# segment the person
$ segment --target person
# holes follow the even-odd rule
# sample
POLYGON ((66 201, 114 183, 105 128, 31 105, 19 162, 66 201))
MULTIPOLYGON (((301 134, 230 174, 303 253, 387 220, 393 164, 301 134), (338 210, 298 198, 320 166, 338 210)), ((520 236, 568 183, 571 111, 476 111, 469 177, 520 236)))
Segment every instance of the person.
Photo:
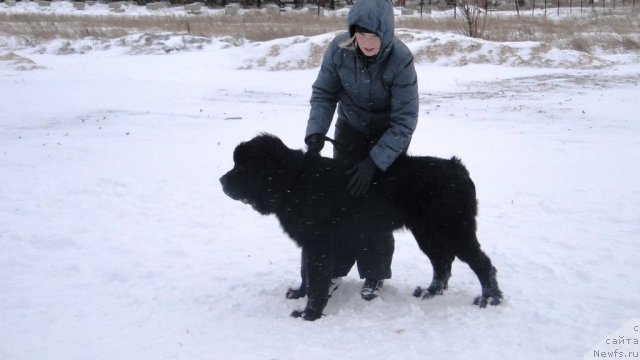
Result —
MULTIPOLYGON (((334 141, 341 146, 334 148, 333 157, 351 163, 348 191, 354 196, 360 196, 366 193, 376 172, 387 170, 398 157, 407 150, 417 124, 419 102, 417 77, 411 51, 394 33, 394 8, 389 0, 358 0, 349 11, 347 18, 348 32, 338 35, 330 44, 324 55, 318 75, 312 87, 311 106, 305 137, 308 154, 320 154, 337 107, 337 120, 335 126, 334 141)), ((347 274, 356 262, 360 278, 365 280, 360 294, 364 300, 371 300, 379 296, 385 279, 391 278, 391 265, 394 248, 393 233, 384 233, 372 239, 362 239, 354 254, 339 254, 333 272, 333 287, 347 274)))

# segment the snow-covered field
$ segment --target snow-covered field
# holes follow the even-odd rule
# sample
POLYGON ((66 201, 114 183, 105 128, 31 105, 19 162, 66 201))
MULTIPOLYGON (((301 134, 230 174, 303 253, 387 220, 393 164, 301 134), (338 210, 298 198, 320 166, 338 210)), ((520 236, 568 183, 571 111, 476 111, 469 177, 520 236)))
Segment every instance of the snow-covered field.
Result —
MULTIPOLYGON (((15 39, 0 39, 0 359, 569 359, 594 358, 592 348, 629 320, 640 322, 640 60, 637 55, 593 56, 551 49, 541 54, 537 43, 500 44, 477 41, 478 47, 459 46, 453 55, 422 58, 418 65, 421 99, 420 122, 410 149, 412 154, 462 157, 476 182, 480 204, 479 238, 496 267, 506 301, 500 306, 481 310, 470 304, 481 288, 468 266, 456 261, 448 292, 427 302, 411 297, 414 286, 429 284, 431 267, 408 233, 397 232, 393 274, 381 299, 367 303, 358 296, 361 283, 354 269, 331 299, 322 319, 309 323, 287 316, 305 302, 285 300, 285 290, 299 282, 299 250, 286 238, 273 217, 261 217, 249 207, 225 197, 217 179, 231 167, 233 147, 261 132, 273 132, 293 148, 302 148, 309 96, 318 68, 302 66, 313 44, 323 45, 333 34, 307 38, 296 37, 265 43, 232 42, 225 38, 202 41, 182 36, 133 36, 116 40, 58 41, 31 47, 15 39), (492 60, 496 49, 507 49, 513 61, 492 60), (491 60, 460 66, 462 58, 487 59, 491 60), (469 51, 484 51, 487 56, 475 56, 469 51)), ((428 51, 430 42, 447 41, 462 44, 471 41, 455 35, 403 30, 413 51, 428 51)), ((640 350, 632 341, 631 359, 640 350)))

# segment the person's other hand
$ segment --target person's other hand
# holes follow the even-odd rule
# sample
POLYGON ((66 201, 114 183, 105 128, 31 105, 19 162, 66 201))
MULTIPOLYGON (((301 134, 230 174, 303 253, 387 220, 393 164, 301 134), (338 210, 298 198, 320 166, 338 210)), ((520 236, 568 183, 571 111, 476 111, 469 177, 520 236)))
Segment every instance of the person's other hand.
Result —
POLYGON ((347 171, 347 174, 351 174, 351 178, 348 184, 348 190, 352 196, 359 196, 365 194, 368 190, 372 180, 374 174, 377 167, 368 154, 364 159, 359 162, 353 167, 347 171))

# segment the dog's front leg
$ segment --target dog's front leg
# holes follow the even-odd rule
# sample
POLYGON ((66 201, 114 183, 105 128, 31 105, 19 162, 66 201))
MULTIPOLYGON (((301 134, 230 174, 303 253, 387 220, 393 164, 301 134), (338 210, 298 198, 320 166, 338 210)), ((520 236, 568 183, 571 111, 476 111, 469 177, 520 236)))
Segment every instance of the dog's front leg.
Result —
POLYGON ((333 263, 333 254, 320 247, 304 247, 302 253, 306 275, 306 283, 307 303, 303 311, 294 311, 290 316, 298 317, 302 317, 303 319, 312 321, 320 318, 329 298, 328 293, 331 277, 331 271, 333 263))
POLYGON ((296 289, 292 288, 289 288, 286 294, 286 299, 297 299, 302 298, 306 296, 306 265, 305 260, 303 255, 301 253, 301 282, 300 286, 296 289))

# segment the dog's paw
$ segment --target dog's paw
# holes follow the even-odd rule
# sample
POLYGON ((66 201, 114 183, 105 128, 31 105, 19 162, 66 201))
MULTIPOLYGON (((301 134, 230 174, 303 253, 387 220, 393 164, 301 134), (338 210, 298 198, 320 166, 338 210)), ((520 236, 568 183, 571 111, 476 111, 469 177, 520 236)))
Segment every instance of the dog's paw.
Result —
POLYGON ((416 297, 424 299, 428 299, 432 298, 437 295, 443 295, 445 288, 446 290, 446 286, 434 286, 433 284, 428 287, 429 288, 416 287, 416 288, 413 293, 413 296, 416 297))
POLYGON ((423 296, 423 295, 426 291, 427 290, 419 286, 414 290, 413 295, 414 297, 418 298, 423 296))
POLYGON ((304 290, 298 289, 289 288, 286 293, 286 298, 289 299, 298 299, 302 298, 306 296, 306 292, 304 290))
POLYGON ((314 321, 318 319, 322 316, 322 313, 316 311, 310 310, 295 310, 289 315, 292 317, 297 318, 301 318, 307 321, 314 321))
POLYGON ((479 306, 480 308, 484 308, 488 305, 496 306, 500 304, 502 300, 502 296, 500 295, 498 296, 479 296, 475 298, 473 304, 479 306))
POLYGON ((500 304, 503 298, 502 291, 498 287, 497 283, 494 277, 490 287, 483 287, 482 294, 474 299, 474 305, 481 307, 479 308, 484 308, 488 305, 496 306, 500 304))

